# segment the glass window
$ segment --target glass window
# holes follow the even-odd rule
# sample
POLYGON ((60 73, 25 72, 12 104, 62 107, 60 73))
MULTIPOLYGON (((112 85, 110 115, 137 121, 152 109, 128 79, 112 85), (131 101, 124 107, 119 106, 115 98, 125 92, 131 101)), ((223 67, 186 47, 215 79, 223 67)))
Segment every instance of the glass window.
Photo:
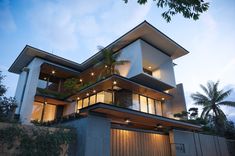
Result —
POLYGON ((40 121, 41 119, 42 111, 43 107, 43 103, 35 102, 34 102, 33 106, 32 117, 31 115, 31 120, 35 120, 40 121))
POLYGON ((140 111, 139 110, 139 95, 137 94, 133 94, 132 99, 133 97, 133 102, 132 109, 140 111))
POLYGON ((140 105, 141 111, 147 113, 148 112, 147 107, 147 98, 143 96, 140 96, 140 105))
POLYGON ((150 114, 155 114, 155 109, 154 104, 155 106, 154 101, 154 99, 148 98, 148 109, 150 114))
POLYGON ((82 107, 82 100, 79 100, 77 103, 77 109, 81 109, 82 107))
POLYGON ((84 99, 83 102, 83 108, 88 106, 89 101, 89 97, 88 97, 84 99))
POLYGON ((92 95, 90 98, 90 105, 97 103, 96 102, 96 95, 92 95))
POLYGON ((110 92, 104 92, 104 103, 108 104, 112 104, 112 93, 110 92))
POLYGON ((162 106, 161 101, 159 101, 155 100, 155 110, 156 108, 155 112, 156 110, 156 115, 158 115, 162 116, 162 108, 161 104, 162 106))
POLYGON ((47 104, 46 103, 43 117, 43 121, 49 121, 54 120, 56 111, 56 106, 54 105, 47 104))
POLYGON ((99 102, 104 103, 104 92, 101 92, 97 93, 97 104, 99 102))

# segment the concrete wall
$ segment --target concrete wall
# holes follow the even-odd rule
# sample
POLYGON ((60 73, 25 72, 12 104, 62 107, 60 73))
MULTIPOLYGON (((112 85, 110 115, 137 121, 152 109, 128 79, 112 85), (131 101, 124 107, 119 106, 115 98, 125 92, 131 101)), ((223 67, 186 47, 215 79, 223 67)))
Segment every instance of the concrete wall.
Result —
POLYGON ((174 116, 173 115, 177 113, 181 113, 182 111, 186 111, 186 105, 184 93, 183 84, 177 84, 176 88, 174 88, 170 90, 169 89, 169 94, 172 95, 172 99, 169 100, 164 102, 163 107, 163 116, 169 117, 170 118, 174 118, 174 116))
POLYGON ((72 146, 71 146, 69 155, 84 156, 109 156, 110 154, 110 134, 111 124, 109 119, 107 118, 92 115, 88 115, 87 117, 81 119, 68 122, 63 125, 76 128, 77 136, 77 143, 72 146))
POLYGON ((192 132, 176 130, 172 130, 170 133, 170 140, 171 146, 172 156, 229 156, 228 149, 226 142, 226 139, 221 137, 196 133, 192 132))

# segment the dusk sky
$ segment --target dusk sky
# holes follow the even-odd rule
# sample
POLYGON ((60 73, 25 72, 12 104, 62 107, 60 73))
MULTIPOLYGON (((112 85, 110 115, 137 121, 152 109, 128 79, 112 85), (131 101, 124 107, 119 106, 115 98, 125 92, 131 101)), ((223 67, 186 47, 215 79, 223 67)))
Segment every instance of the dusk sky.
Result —
MULTIPOLYGON (((18 76, 7 71, 10 66, 19 54, 26 44, 33 46, 71 60, 81 63, 92 55, 96 53, 99 45, 105 46, 113 41, 143 21, 146 20, 190 52, 189 54, 173 61, 177 64, 175 71, 176 82, 184 84, 185 95, 187 102, 188 108, 192 107, 193 102, 190 97, 190 94, 197 91, 201 91, 199 85, 204 84, 209 80, 215 81, 220 80, 220 87, 230 88, 234 88, 234 93, 228 98, 235 101, 235 0, 219 1, 210 1, 210 9, 196 21, 185 19, 179 15, 173 17, 171 22, 167 23, 161 16, 163 10, 159 9, 150 1, 146 4, 141 6, 134 0, 129 0, 128 5, 121 0, 109 1, 111 0, 90 0, 86 1, 70 0, 63 1, 55 0, 48 1, 44 0, 0 0, 0 69, 6 77, 4 83, 8 88, 7 96, 14 96, 16 86, 18 80, 18 76)), ((235 108, 224 107, 225 112, 229 117, 235 121, 235 108)))

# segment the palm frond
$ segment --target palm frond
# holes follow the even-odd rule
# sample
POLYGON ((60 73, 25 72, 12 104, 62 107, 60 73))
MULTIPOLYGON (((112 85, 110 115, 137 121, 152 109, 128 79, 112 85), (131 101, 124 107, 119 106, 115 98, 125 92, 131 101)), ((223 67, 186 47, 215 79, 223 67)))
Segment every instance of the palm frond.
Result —
POLYGON ((200 86, 202 90, 206 93, 207 96, 209 96, 209 92, 207 88, 203 85, 201 84, 200 86))
POLYGON ((228 106, 235 107, 235 102, 231 101, 223 101, 217 104, 219 105, 228 106))
POLYGON ((232 93, 232 89, 230 89, 226 91, 221 90, 219 93, 218 98, 217 96, 216 102, 220 102, 224 100, 226 98, 232 93))
POLYGON ((207 117, 204 115, 208 114, 206 113, 211 110, 211 107, 207 106, 208 107, 204 107, 202 113, 201 114, 201 118, 204 119, 207 117))
POLYGON ((209 104, 210 102, 210 100, 208 99, 209 98, 204 95, 198 92, 194 93, 196 94, 191 94, 191 98, 196 102, 193 103, 197 105, 201 105, 205 106, 209 104))

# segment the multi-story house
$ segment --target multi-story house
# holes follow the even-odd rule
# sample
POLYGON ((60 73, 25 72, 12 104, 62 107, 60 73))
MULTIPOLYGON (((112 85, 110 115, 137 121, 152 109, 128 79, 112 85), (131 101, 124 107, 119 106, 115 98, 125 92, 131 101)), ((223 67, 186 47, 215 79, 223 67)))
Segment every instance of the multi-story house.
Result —
MULTIPOLYGON (((125 59, 125 63, 115 66, 119 74, 111 74, 105 77, 100 78, 100 74, 104 71, 107 66, 101 68, 97 65, 105 59, 102 51, 95 54, 84 62, 80 64, 63 58, 39 49, 27 45, 22 51, 10 68, 9 71, 13 73, 20 74, 15 96, 18 103, 18 107, 16 113, 20 115, 20 121, 24 124, 29 124, 33 120, 44 122, 62 119, 60 118, 75 114, 81 117, 76 120, 79 130, 79 134, 83 134, 80 138, 80 144, 77 151, 82 155, 92 155, 92 151, 99 155, 126 155, 125 151, 136 151, 135 155, 147 155, 140 152, 162 152, 165 156, 171 152, 170 148, 169 135, 163 135, 173 129, 182 129, 192 131, 200 130, 200 126, 198 126, 177 120, 174 116, 175 113, 179 113, 186 110, 185 98, 182 84, 176 84, 174 70, 174 60, 189 53, 185 49, 147 22, 145 21, 140 24, 110 44, 104 49, 112 49, 113 55, 119 55, 116 61, 125 59), (123 133, 126 130, 132 132, 137 136, 135 141, 127 143, 126 145, 131 144, 128 150, 124 150, 125 146, 119 146, 119 138, 123 137, 127 141, 129 136, 123 133), (132 145, 136 142, 146 142, 147 147, 150 143, 145 141, 152 137, 146 134, 156 135, 160 141, 155 146, 163 146, 160 148, 150 148, 140 145, 132 145), (72 79, 77 81, 70 81, 70 83, 76 82, 77 88, 69 90, 64 86, 67 81, 72 79), (142 149, 141 151, 133 150, 138 148, 142 149)), ((185 145, 179 144, 175 148, 185 153, 185 145)), ((178 142, 172 141, 172 145, 178 142)), ((77 57, 83 54, 79 53, 77 57)))

